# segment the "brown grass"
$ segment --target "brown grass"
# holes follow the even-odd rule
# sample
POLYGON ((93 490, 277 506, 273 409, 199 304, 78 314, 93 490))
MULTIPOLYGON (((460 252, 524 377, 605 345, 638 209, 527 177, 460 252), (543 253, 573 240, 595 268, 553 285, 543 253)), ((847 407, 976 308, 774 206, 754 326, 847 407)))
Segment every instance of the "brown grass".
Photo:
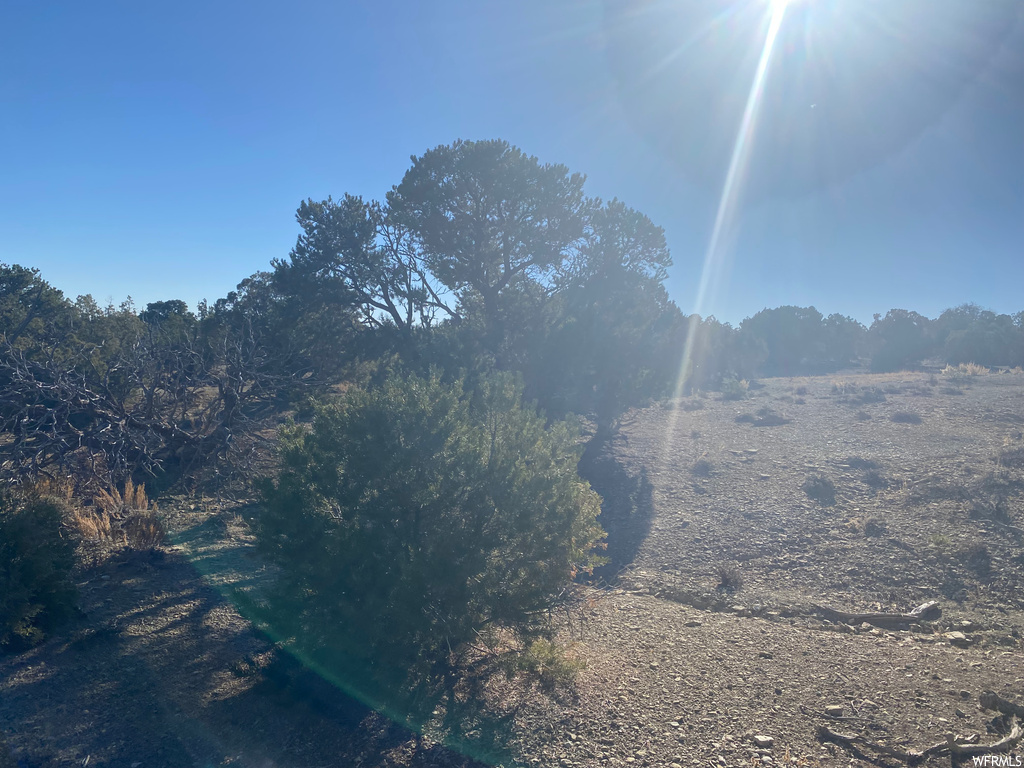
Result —
POLYGON ((160 545, 166 537, 165 527, 157 515, 157 506, 147 498, 144 485, 136 485, 129 479, 120 491, 115 487, 100 490, 93 498, 94 505, 91 509, 73 504, 69 517, 71 523, 84 538, 139 549, 147 549, 160 545))
POLYGON ((947 365, 942 369, 941 373, 949 379, 956 380, 977 376, 989 373, 989 369, 984 366, 971 362, 967 363, 962 363, 956 366, 947 365))

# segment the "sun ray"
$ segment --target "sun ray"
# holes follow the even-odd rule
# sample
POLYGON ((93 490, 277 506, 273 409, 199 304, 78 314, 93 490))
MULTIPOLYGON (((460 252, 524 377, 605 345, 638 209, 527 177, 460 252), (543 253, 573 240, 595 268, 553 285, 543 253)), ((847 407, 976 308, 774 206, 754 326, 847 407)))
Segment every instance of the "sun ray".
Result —
MULTIPOLYGON (((731 225, 734 218, 743 180, 750 154, 758 110, 771 56, 790 0, 772 0, 765 39, 737 133, 704 260, 693 314, 702 315, 710 286, 724 260, 723 236, 731 225)), ((698 324, 691 321, 688 325, 683 355, 672 397, 676 400, 681 396, 693 362, 692 356, 698 324)), ((669 414, 665 445, 670 450, 674 434, 678 409, 671 409, 669 414)))

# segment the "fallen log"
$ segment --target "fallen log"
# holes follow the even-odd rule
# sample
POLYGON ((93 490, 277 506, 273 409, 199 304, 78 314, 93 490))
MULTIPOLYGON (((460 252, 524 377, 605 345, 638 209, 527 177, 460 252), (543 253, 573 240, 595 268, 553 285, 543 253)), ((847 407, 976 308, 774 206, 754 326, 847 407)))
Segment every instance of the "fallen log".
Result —
POLYGON ((938 756, 949 754, 950 748, 948 741, 941 742, 921 750, 899 750, 880 743, 873 742, 861 736, 841 734, 823 725, 818 727, 817 736, 820 741, 829 741, 846 747, 856 752, 859 758, 871 760, 870 756, 864 754, 859 748, 863 747, 877 754, 896 759, 911 765, 916 765, 933 756, 938 756))
POLYGON ((948 737, 949 748, 951 752, 961 755, 975 755, 1007 752, 1014 748, 1024 737, 1024 729, 1018 719, 1014 724, 1009 734, 998 741, 991 744, 959 744, 955 742, 952 736, 948 737))
POLYGON ((934 621, 941 617, 941 609, 936 601, 929 601, 906 613, 882 613, 878 612, 856 613, 841 611, 818 605, 812 606, 813 610, 827 620, 849 624, 858 624, 867 623, 881 628, 892 629, 905 629, 917 624, 934 621))
POLYGON ((817 729, 817 736, 820 741, 832 742, 848 748, 856 757, 874 762, 874 758, 863 750, 868 750, 876 755, 896 759, 911 765, 916 765, 933 756, 954 755, 965 756, 1004 753, 1013 749, 1024 740, 1024 727, 1021 722, 1024 717, 1024 707, 1009 701, 991 691, 986 691, 979 696, 979 702, 983 708, 997 711, 1015 718, 1010 733, 993 743, 981 744, 976 734, 966 738, 948 734, 945 741, 920 750, 901 750, 869 740, 862 736, 843 734, 821 724, 817 729))

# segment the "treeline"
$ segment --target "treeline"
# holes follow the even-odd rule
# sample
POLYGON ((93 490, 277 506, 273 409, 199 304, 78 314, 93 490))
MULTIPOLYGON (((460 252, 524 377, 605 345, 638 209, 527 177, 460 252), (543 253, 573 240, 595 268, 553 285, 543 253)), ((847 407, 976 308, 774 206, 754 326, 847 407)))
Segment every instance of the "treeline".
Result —
POLYGON ((243 467, 269 415, 298 406, 340 381, 358 384, 377 383, 396 370, 427 377, 437 370, 469 387, 493 369, 519 375, 525 396, 552 419, 573 412, 591 417, 602 435, 611 431, 624 410, 672 391, 682 373, 684 390, 718 388, 725 379, 818 374, 865 363, 879 372, 917 366, 927 359, 1011 366, 1024 364, 1024 314, 998 315, 970 304, 947 310, 934 320, 896 308, 866 327, 849 317, 789 306, 763 310, 734 327, 711 318, 683 315, 663 286, 672 262, 661 227, 618 200, 605 201, 585 195, 583 177, 560 165, 544 164, 502 141, 458 142, 417 156, 401 182, 379 202, 353 196, 302 203, 296 214, 301 233, 291 253, 241 282, 236 291, 193 312, 182 300, 155 301, 140 311, 129 303, 101 308, 89 295, 71 301, 30 268, 0 265, 0 431, 11 436, 0 448, 5 473, 29 474, 88 461, 121 478, 135 472, 198 472, 228 458, 243 467))
POLYGON ((935 320, 905 309, 891 309, 883 316, 877 313, 869 328, 849 317, 833 314, 825 317, 813 307, 785 306, 761 311, 743 320, 737 328, 719 324, 712 318, 702 323, 698 346, 696 358, 713 361, 699 384, 712 388, 725 376, 739 377, 816 375, 854 366, 880 372, 914 369, 929 361, 956 365, 971 362, 986 366, 1024 366, 1024 311, 1012 315, 998 314, 969 303, 945 310, 935 320))

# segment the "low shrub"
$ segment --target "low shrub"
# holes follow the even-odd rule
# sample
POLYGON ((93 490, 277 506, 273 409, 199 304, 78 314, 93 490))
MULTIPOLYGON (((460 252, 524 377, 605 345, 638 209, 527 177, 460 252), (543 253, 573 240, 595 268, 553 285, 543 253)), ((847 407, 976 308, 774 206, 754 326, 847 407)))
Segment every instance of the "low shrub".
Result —
POLYGON ((716 566, 715 572, 718 579, 717 589, 731 594, 736 592, 742 589, 743 583, 742 575, 737 565, 732 563, 721 563, 716 566))
POLYGON ((758 410, 757 414, 742 414, 733 419, 737 423, 747 423, 757 427, 781 426, 792 422, 791 418, 767 406, 764 406, 758 410))
POLYGON ((922 418, 919 414, 911 412, 901 411, 891 414, 890 420, 896 423, 917 425, 923 422, 922 418))
POLYGON ((877 469, 867 469, 861 479, 868 487, 875 491, 887 489, 890 484, 887 478, 877 469))
POLYGON ((75 542, 64 521, 66 508, 60 500, 53 498, 26 499, 4 494, 0 499, 0 650, 17 650, 35 645, 73 613, 76 595, 71 575, 75 562, 75 542))
POLYGON ((586 667, 585 661, 579 653, 575 645, 563 646, 552 640, 540 638, 528 644, 522 652, 507 656, 505 663, 505 671, 510 678, 518 673, 524 673, 536 679, 542 690, 550 692, 560 688, 571 687, 575 682, 579 672, 586 667))
POLYGON ((708 478, 713 472, 713 463, 704 457, 700 457, 694 464, 691 469, 691 474, 697 477, 708 478))
POLYGON ((747 397, 750 386, 748 380, 742 380, 731 377, 723 379, 721 386, 721 391, 723 400, 741 400, 747 397))
POLYGON ((853 397, 853 402, 860 405, 885 403, 887 399, 885 393, 880 389, 876 387, 868 387, 853 397))
POLYGON ((70 511, 69 518, 83 538, 141 550, 154 548, 163 543, 166 537, 166 529, 159 517, 156 505, 148 499, 144 485, 134 485, 129 478, 121 491, 114 487, 100 491, 94 496, 92 509, 74 505, 70 511))
POLYGON ((836 487, 832 480, 820 474, 816 474, 811 476, 803 483, 802 488, 808 497, 816 501, 823 506, 833 506, 836 502, 836 487))
POLYGON ((945 377, 953 381, 961 381, 965 379, 989 373, 989 369, 984 366, 970 362, 968 363, 961 363, 955 366, 951 365, 946 365, 941 372, 945 377))

